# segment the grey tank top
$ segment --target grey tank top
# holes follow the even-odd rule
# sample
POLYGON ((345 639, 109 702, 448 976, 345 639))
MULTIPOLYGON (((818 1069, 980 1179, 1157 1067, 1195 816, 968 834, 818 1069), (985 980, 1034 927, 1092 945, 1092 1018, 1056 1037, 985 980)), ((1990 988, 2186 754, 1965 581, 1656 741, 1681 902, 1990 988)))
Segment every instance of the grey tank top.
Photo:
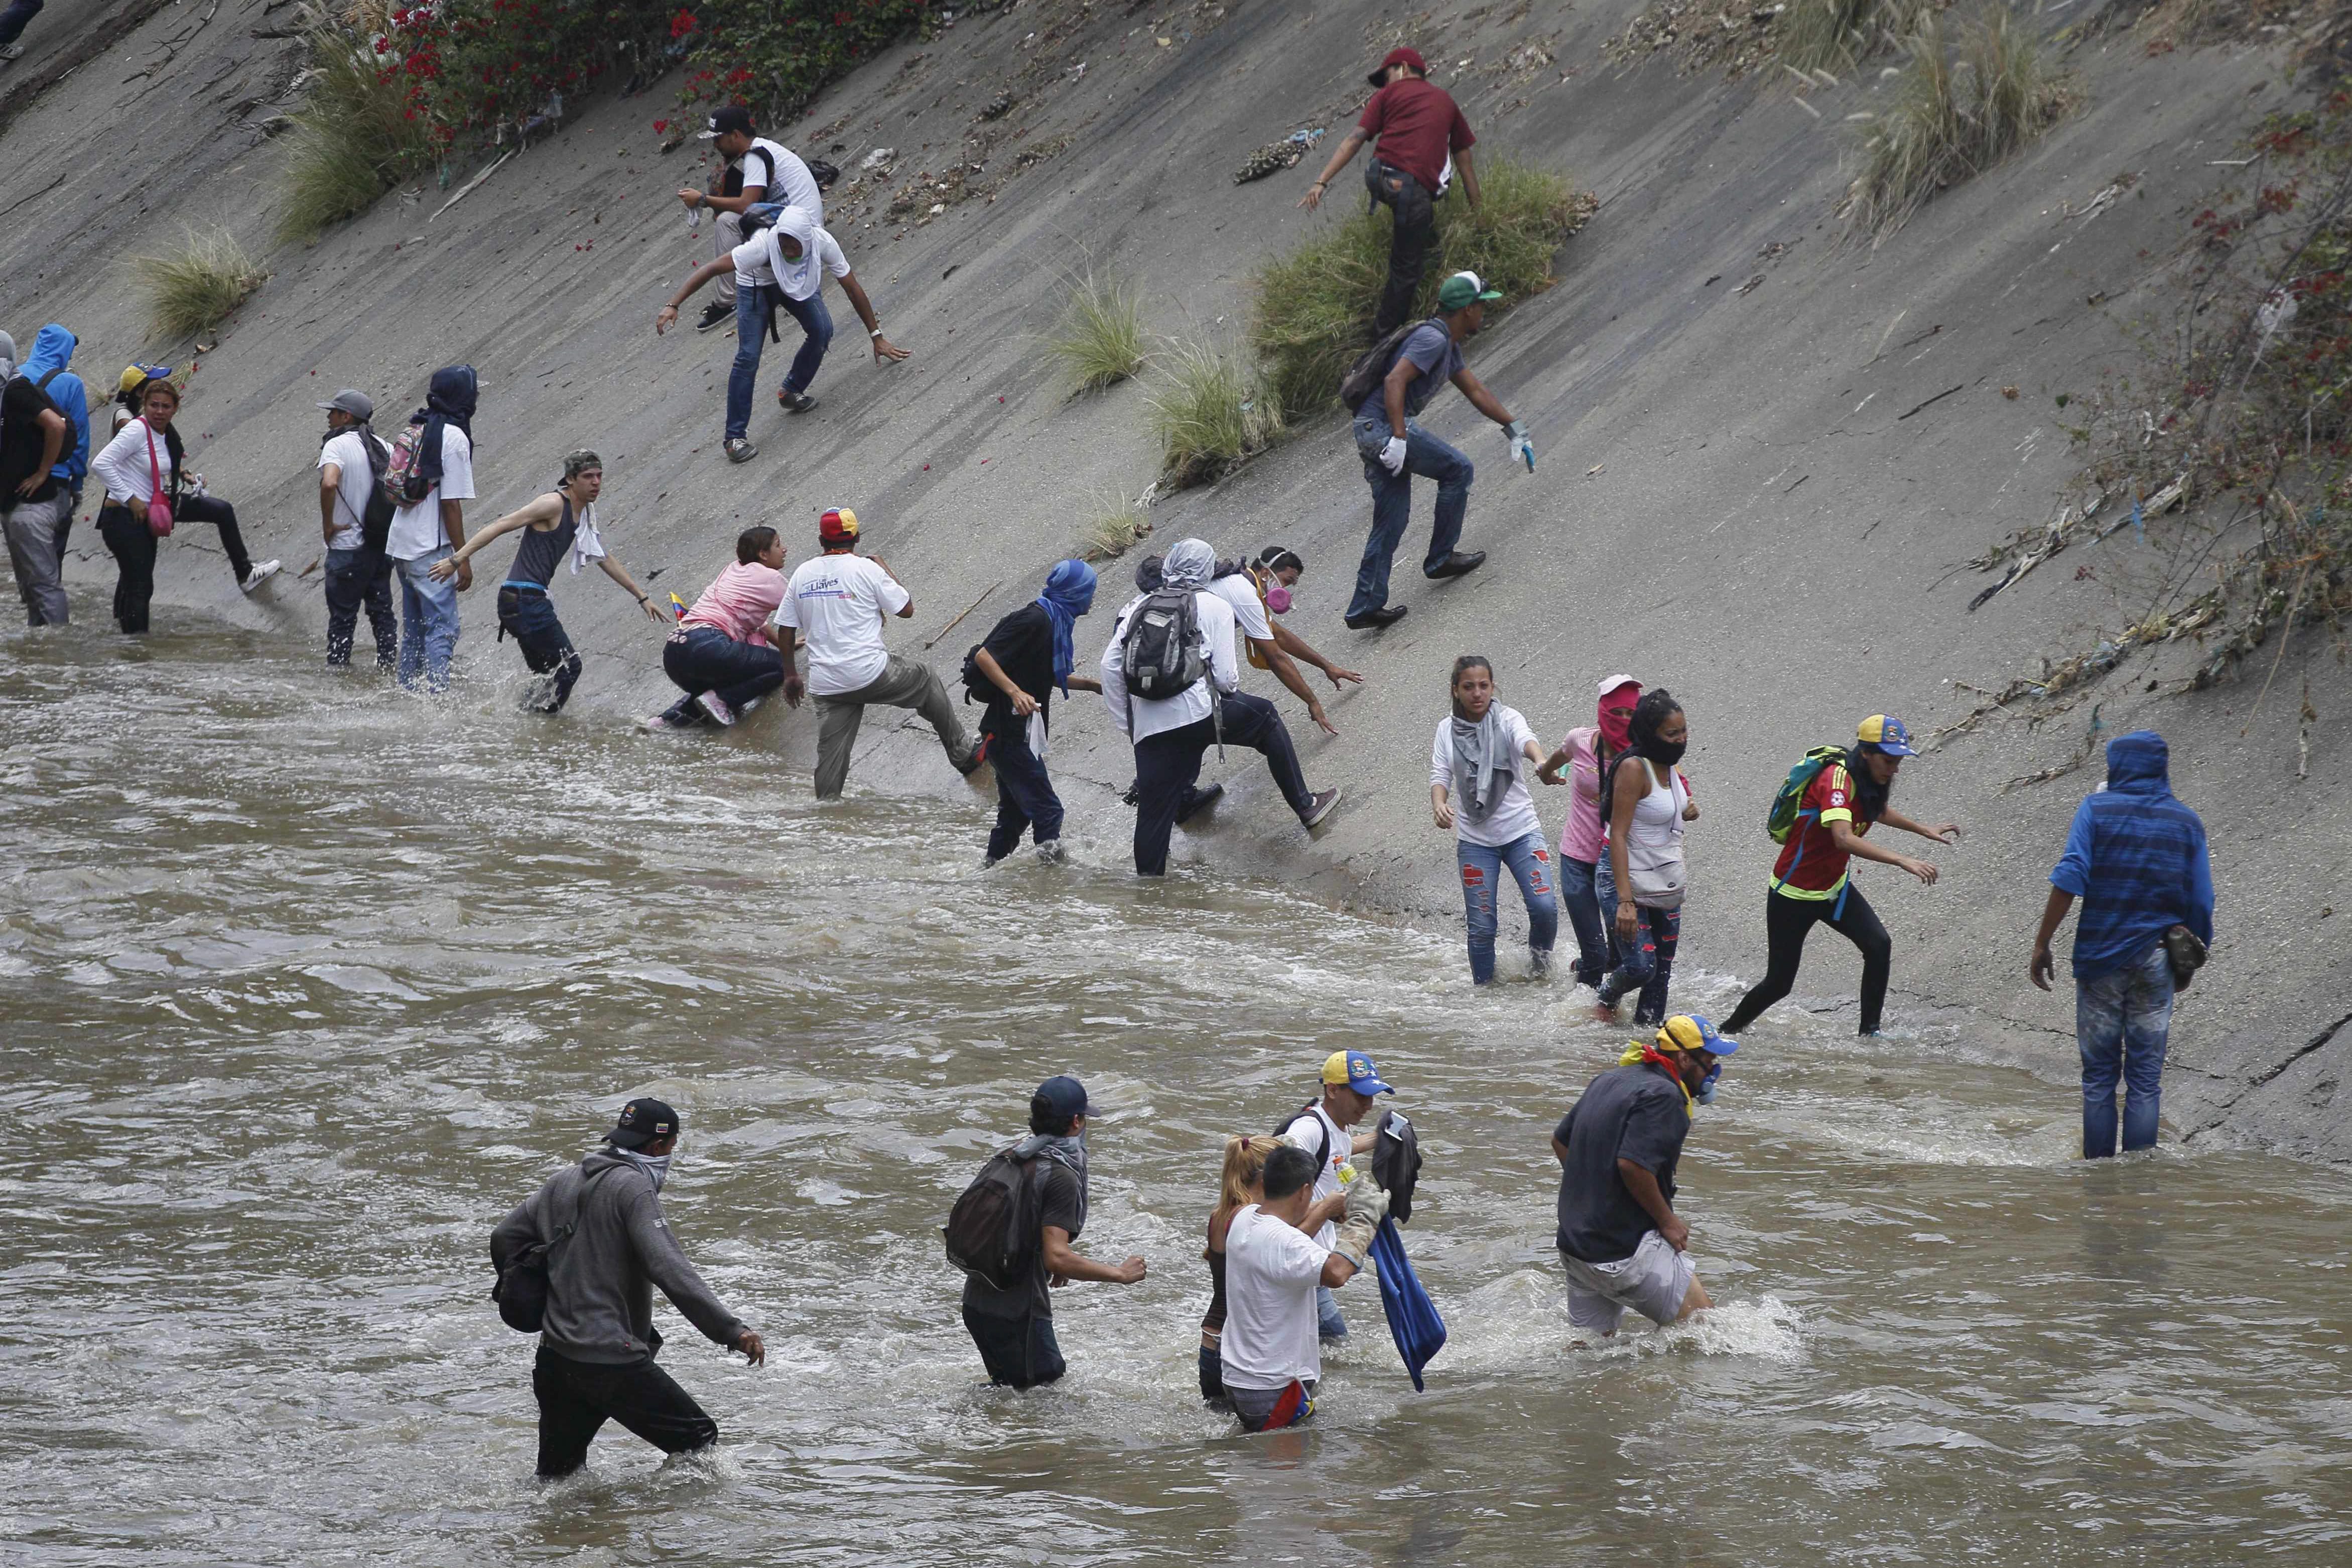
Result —
POLYGON ((508 583, 534 584, 545 589, 573 543, 578 525, 569 498, 563 498, 562 517, 556 528, 544 531, 526 529, 507 578, 508 583))

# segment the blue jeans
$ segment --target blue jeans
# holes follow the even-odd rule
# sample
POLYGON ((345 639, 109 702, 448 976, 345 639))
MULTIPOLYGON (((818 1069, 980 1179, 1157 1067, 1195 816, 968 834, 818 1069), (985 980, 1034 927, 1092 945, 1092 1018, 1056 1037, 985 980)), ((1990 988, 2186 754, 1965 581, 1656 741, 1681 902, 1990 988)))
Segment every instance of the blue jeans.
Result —
POLYGON ((0 9, 0 48, 16 41, 26 26, 43 8, 44 0, 11 0, 5 9, 0 9))
POLYGON ((714 689, 723 702, 740 714, 749 705, 782 687, 785 679, 781 654, 772 645, 739 643, 715 626, 693 626, 671 636, 663 651, 665 673, 687 694, 662 716, 668 721, 684 724, 699 721, 702 714, 693 700, 702 691, 714 689))
POLYGON ((1423 573, 1434 571, 1452 554, 1460 537, 1475 469, 1467 456, 1409 419, 1407 426, 1407 457, 1402 471, 1391 476, 1378 458, 1391 433, 1385 419, 1359 418, 1354 422, 1354 433, 1373 501, 1373 520, 1347 616, 1361 616, 1386 606, 1391 560, 1409 523, 1412 478, 1416 475, 1438 480, 1433 531, 1423 573))
POLYGON ((769 321, 768 307, 771 300, 799 322, 806 335, 783 382, 783 390, 802 393, 814 379, 833 336, 833 323, 820 292, 804 300, 783 300, 772 288, 738 289, 735 304, 738 345, 729 377, 724 438, 732 439, 746 437, 769 321))
POLYGON ((1026 743, 1027 720, 1011 718, 1006 730, 990 732, 987 739, 988 757, 995 774, 999 795, 999 813, 986 847, 986 858, 992 862, 1011 854, 1026 828, 1040 846, 1060 838, 1065 813, 1043 761, 1026 743))
POLYGON ((1348 1338, 1349 1329, 1330 1288, 1318 1285, 1316 1291, 1316 1300, 1318 1321, 1318 1339, 1336 1340, 1348 1338))
MULTIPOLYGON (((1679 938, 1681 909, 1667 910, 1636 906, 1636 934, 1630 943, 1617 937, 1618 967, 1605 977, 1599 987, 1601 1003, 1612 1007, 1629 992, 1640 991, 1633 1021, 1638 1025, 1663 1025, 1673 964, 1679 938)), ((1614 899, 1602 913, 1613 933, 1616 910, 1614 899)))
POLYGON ((543 678, 526 698, 525 706, 534 711, 551 713, 562 710, 582 671, 583 664, 543 588, 502 584, 495 602, 502 639, 509 635, 518 642, 531 673, 543 678))
POLYGON ((404 686, 414 688, 421 672, 430 691, 436 694, 447 691, 450 668, 460 629, 455 581, 436 582, 428 575, 430 566, 454 554, 454 547, 444 543, 424 556, 394 563, 402 585, 402 616, 399 679, 404 686))
POLYGON ((2160 941, 2144 954, 2118 969, 2092 979, 2077 979, 2077 1032, 2082 1068, 2084 1147, 2085 1159, 2112 1157, 2116 1150, 2118 1079, 2127 1089, 2121 1118, 2122 1147, 2125 1152, 2153 1146, 2158 1141, 2161 1078, 2175 992, 2169 962, 2160 941))
POLYGON ((1473 984, 1485 984, 1493 980, 1498 921, 1496 892, 1503 867, 1508 867, 1520 889, 1528 914, 1530 951, 1538 968, 1547 963, 1557 934, 1557 905, 1548 872, 1551 858, 1541 832, 1536 830, 1503 847, 1492 847, 1457 838, 1457 858, 1463 886, 1473 984))
POLYGON ((1575 976, 1580 983, 1597 987, 1609 968, 1610 951, 1596 892, 1596 862, 1578 861, 1563 855, 1559 863, 1559 899, 1566 911, 1580 950, 1575 976))

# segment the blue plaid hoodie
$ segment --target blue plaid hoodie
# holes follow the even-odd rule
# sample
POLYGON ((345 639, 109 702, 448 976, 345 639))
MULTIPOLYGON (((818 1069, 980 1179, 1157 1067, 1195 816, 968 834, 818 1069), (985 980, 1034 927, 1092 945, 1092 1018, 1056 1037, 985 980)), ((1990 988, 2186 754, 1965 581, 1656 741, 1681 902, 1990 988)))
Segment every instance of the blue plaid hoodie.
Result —
POLYGON ((2075 814, 2063 853, 2049 879, 2053 886, 2082 900, 2073 954, 2073 971, 2078 981, 2097 978, 2138 959, 2170 925, 2182 924, 2210 944, 2214 899, 2204 826, 2197 814, 2172 795, 2168 782, 2168 750, 2160 734, 2139 730, 2116 738, 2107 748, 2108 779, 2105 789, 2084 799, 2075 814))

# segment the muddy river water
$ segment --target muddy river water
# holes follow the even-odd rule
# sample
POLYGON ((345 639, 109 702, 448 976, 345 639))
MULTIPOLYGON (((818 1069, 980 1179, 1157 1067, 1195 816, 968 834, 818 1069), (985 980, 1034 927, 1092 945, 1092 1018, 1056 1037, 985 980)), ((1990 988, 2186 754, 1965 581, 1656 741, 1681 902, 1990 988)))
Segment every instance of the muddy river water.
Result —
MULTIPOLYGON (((740 741, 647 737, 593 712, 530 720, 487 678, 443 708, 327 675, 286 642, 181 626, 134 650, 80 627, 0 648, 0 1103, 14 1152, 0 1167, 0 1539, 19 1563, 1952 1563, 2352 1562, 2352 1284, 2344 1246, 2352 1176, 2245 1152, 2192 1151, 2083 1166, 2070 1089, 1972 1057, 1966 1027, 1904 1020, 1874 1049, 1792 1007, 1760 1026, 1694 1131, 1681 1175, 1696 1257, 1722 1308, 1693 1326, 1579 1347, 1552 1258, 1551 1123, 1626 1036, 1589 1023, 1560 985, 1469 990, 1455 934, 1396 928, 1195 869, 1139 887, 1115 836, 1079 837, 1077 865, 978 869, 985 806, 869 795, 818 811, 806 766, 740 741), (1265 1130, 1341 1047, 1372 1049, 1422 1131, 1429 1167, 1408 1245, 1453 1333, 1416 1394, 1387 1342, 1370 1279, 1341 1293, 1358 1333, 1328 1360, 1321 1418, 1304 1436, 1240 1437, 1194 1392, 1200 1241, 1222 1133, 1265 1130), (529 1347, 487 1300, 488 1227, 635 1091, 673 1100, 688 1128, 665 1204, 691 1256, 771 1348, 758 1371, 705 1343, 665 1303, 666 1363, 722 1424, 719 1456, 672 1463, 609 1427, 582 1479, 535 1485, 529 1347), (1067 1381, 1024 1395, 984 1384, 934 1228, 983 1154, 1019 1131, 1031 1086, 1067 1069, 1097 1097, 1087 1251, 1150 1259, 1142 1286, 1072 1288, 1056 1309, 1067 1381)), ((1721 1014, 1737 984, 1699 952, 1677 997, 1721 1014)))

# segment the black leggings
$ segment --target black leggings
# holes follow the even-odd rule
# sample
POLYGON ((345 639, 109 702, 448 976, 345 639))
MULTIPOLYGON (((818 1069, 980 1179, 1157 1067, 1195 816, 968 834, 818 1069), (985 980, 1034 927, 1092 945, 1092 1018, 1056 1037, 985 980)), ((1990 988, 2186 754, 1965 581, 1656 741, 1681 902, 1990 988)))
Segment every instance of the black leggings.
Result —
POLYGON ((241 585, 251 573, 252 563, 244 542, 236 512, 230 503, 210 496, 184 496, 174 503, 174 523, 209 523, 218 528, 224 552, 236 582, 241 585))
POLYGON ((97 529, 118 563, 118 582, 111 604, 114 616, 124 634, 144 634, 149 628, 157 542, 148 525, 121 505, 110 503, 101 508, 97 529))
POLYGON ((696 1401, 649 1357, 635 1363, 611 1364, 584 1363, 561 1356, 542 1346, 534 1363, 532 1382, 540 1410, 537 1474, 543 1479, 568 1475, 583 1468, 593 1437, 608 1418, 667 1453, 689 1452, 716 1443, 719 1427, 696 1401))
POLYGON ((1818 900, 1793 898, 1775 889, 1767 895, 1768 971, 1764 978, 1749 991, 1722 1026, 1724 1034, 1734 1037, 1767 1008, 1790 994, 1799 971, 1805 942, 1815 922, 1826 923, 1856 945, 1864 959, 1858 1033, 1877 1034, 1891 971, 1891 938, 1860 889, 1850 883, 1840 897, 1818 900))

